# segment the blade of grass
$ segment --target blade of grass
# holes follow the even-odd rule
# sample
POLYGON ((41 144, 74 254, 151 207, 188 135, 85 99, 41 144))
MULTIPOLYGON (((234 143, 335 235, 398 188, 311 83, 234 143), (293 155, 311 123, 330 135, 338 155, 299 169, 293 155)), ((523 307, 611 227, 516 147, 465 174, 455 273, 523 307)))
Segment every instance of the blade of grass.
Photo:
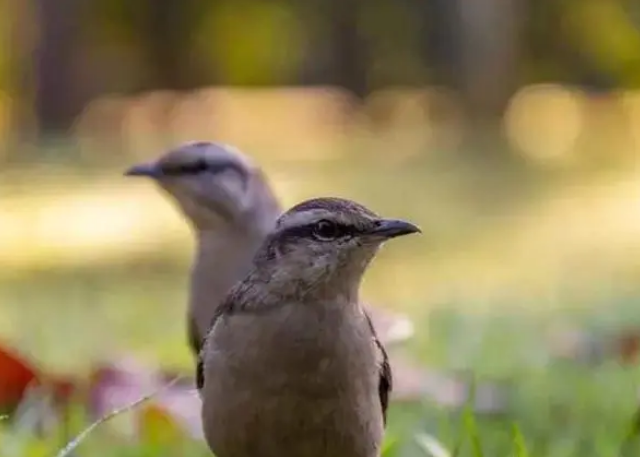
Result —
POLYGON ((398 441, 397 437, 392 437, 386 436, 382 446, 381 453, 382 456, 385 456, 393 450, 398 441))
POLYGON ((476 382, 475 377, 471 377, 468 399, 463 415, 463 420, 466 430, 471 441, 473 452, 476 457, 484 457, 479 435, 476 424, 474 411, 476 395, 476 382))
POLYGON ((526 448, 526 445, 524 441, 524 438, 517 424, 513 423, 512 436, 513 442, 515 449, 515 457, 529 457, 529 454, 526 448))
POLYGON ((472 411, 467 409, 464 416, 465 416, 464 423, 470 439, 474 454, 474 456, 478 457, 482 457, 485 455, 483 453, 479 435, 476 424, 475 417, 472 411))
POLYGON ((416 435, 414 439, 421 449, 427 454, 433 457, 451 457, 451 453, 441 444, 439 440, 432 436, 424 433, 421 433, 416 435))
POLYGON ((637 439, 640 434, 640 408, 637 408, 632 418, 627 432, 620 445, 619 455, 626 455, 627 451, 632 447, 634 443, 637 439))
POLYGON ((183 376, 178 376, 160 388, 124 406, 114 410, 92 423, 79 434, 61 450, 56 455, 56 457, 69 457, 73 451, 77 448, 79 444, 87 438, 89 434, 99 426, 109 420, 123 413, 133 410, 139 405, 149 400, 163 391, 175 384, 183 378, 183 376))
POLYGON ((468 397, 464 406, 461 412, 459 427, 459 437, 453 449, 452 457, 456 457, 460 454, 465 437, 467 429, 467 416, 472 416, 475 403, 475 393, 476 391, 475 378, 471 377, 471 380, 469 388, 468 397))

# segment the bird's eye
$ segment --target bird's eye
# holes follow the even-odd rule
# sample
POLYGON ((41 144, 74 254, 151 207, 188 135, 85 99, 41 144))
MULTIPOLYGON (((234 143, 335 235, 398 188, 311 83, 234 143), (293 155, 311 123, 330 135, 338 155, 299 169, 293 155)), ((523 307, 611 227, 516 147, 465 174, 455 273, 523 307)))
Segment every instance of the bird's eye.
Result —
POLYGON ((207 171, 208 169, 208 164, 203 160, 199 160, 194 163, 190 165, 187 167, 187 171, 192 173, 195 174, 207 171))
POLYGON ((341 236, 341 232, 340 227, 336 224, 330 221, 326 220, 322 220, 313 225, 313 234, 315 238, 319 240, 324 241, 335 239, 341 236))
POLYGON ((210 165, 204 160, 198 160, 190 163, 186 163, 171 167, 167 167, 165 170, 165 173, 171 175, 193 175, 208 171, 210 165))

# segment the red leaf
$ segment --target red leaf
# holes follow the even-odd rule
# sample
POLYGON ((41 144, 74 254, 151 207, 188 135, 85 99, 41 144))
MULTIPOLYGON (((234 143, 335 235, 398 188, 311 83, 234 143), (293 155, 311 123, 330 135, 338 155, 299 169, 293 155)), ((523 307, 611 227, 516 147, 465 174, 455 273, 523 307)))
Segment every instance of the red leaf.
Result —
POLYGON ((47 376, 41 373, 30 363, 25 358, 19 357, 16 353, 12 352, 0 345, 0 411, 10 411, 22 400, 28 387, 45 384, 51 388, 55 399, 64 403, 68 398, 78 390, 78 382, 69 378, 47 376))
POLYGON ((33 383, 37 376, 35 369, 27 362, 0 346, 0 409, 6 410, 10 409, 19 403, 23 396, 28 386, 33 383))

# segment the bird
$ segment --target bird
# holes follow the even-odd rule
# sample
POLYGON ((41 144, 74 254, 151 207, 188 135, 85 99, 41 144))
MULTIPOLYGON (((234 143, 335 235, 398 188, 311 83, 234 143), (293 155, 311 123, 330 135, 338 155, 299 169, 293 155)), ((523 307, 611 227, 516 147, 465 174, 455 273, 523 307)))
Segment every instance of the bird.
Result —
POLYGON ((393 238, 420 232, 419 227, 405 220, 383 218, 358 202, 335 197, 324 197, 302 201, 280 216, 275 227, 258 249, 246 277, 234 285, 215 313, 197 363, 197 385, 202 401, 202 419, 205 438, 212 452, 218 457, 378 457, 383 439, 389 395, 392 389, 392 375, 386 352, 359 298, 360 285, 365 271, 383 243, 393 238))
MULTIPOLYGON (((173 147, 155 160, 133 165, 124 172, 125 176, 150 178, 168 195, 189 223, 195 235, 195 255, 191 270, 187 317, 187 334, 192 354, 196 357, 215 311, 230 288, 247 273, 256 250, 274 227, 282 212, 282 208, 264 172, 251 158, 233 146, 221 143, 205 141, 192 141, 173 147)), ((413 324, 407 317, 369 306, 369 313, 382 341, 388 344, 404 341, 413 334, 413 324)))

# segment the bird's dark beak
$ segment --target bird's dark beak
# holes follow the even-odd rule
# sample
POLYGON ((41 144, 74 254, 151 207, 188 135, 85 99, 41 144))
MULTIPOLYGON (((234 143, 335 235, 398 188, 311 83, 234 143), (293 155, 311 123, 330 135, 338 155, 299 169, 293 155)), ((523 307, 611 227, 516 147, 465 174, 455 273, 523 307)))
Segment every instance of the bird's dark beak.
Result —
POLYGON ((125 171, 124 176, 142 177, 157 178, 163 175, 161 168, 155 163, 144 163, 135 165, 125 171))
POLYGON ((420 228, 410 222, 394 219, 381 219, 374 228, 368 231, 368 234, 377 237, 388 239, 415 233, 421 233, 420 228))

